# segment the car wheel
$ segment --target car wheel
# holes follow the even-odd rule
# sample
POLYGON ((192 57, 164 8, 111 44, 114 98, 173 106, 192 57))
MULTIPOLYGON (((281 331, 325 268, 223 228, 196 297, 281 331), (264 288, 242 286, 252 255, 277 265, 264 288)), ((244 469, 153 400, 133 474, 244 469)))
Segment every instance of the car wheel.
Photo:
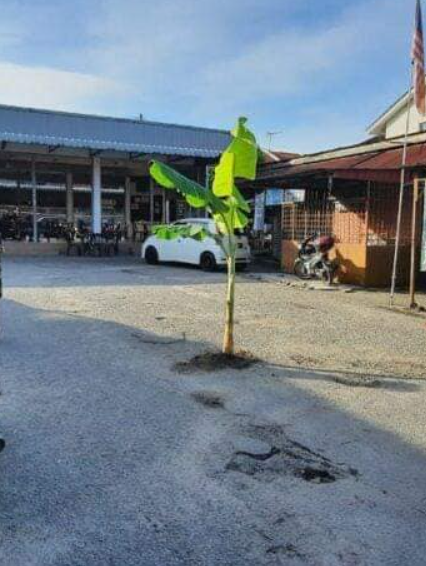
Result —
POLYGON ((148 264, 153 265, 158 264, 158 253, 156 249, 152 246, 151 246, 146 249, 145 254, 145 260, 148 264))
POLYGON ((201 255, 200 260, 200 267, 205 271, 214 271, 216 267, 216 260, 213 254, 209 252, 205 252, 201 255))

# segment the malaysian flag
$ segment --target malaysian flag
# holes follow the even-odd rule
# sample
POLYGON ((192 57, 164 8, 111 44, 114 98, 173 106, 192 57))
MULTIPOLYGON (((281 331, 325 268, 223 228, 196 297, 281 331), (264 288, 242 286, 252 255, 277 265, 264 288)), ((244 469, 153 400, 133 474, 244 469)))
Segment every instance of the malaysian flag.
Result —
POLYGON ((413 74, 414 97, 416 106, 419 113, 422 115, 426 115, 426 97, 425 74, 424 44, 422 18, 422 13, 420 0, 417 0, 415 23, 415 29, 413 39, 412 52, 413 74))

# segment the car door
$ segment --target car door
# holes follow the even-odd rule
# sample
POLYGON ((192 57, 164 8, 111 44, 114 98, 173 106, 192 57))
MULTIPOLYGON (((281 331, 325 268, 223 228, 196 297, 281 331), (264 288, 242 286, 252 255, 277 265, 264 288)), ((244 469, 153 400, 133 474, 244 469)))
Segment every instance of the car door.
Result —
MULTIPOLYGON (((161 259, 162 261, 181 262, 185 262, 185 238, 180 237, 175 239, 162 241, 162 248, 161 259)), ((177 221, 172 225, 183 226, 187 225, 187 223, 182 221, 177 221)))

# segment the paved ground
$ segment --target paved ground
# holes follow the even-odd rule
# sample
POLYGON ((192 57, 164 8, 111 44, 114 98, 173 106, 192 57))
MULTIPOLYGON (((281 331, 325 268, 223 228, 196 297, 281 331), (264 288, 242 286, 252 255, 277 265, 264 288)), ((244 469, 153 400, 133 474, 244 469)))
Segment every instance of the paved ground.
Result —
POLYGON ((243 277, 238 289, 237 338, 240 345, 262 358, 264 363, 244 371, 180 374, 173 371, 173 364, 221 343, 224 276, 175 267, 147 267, 134 260, 54 259, 6 259, 4 266, 6 293, 0 307, 1 338, 0 343, 0 425, 9 444, 0 456, 0 564, 5 566, 250 565, 424 565, 426 549, 426 449, 425 319, 387 311, 385 294, 363 292, 311 291, 243 277))

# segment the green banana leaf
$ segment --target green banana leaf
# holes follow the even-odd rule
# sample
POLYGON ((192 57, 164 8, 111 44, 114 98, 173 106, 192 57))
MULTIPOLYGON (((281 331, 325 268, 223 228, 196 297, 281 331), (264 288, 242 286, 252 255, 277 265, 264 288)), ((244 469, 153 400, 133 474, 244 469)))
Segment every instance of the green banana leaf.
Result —
POLYGON ((168 240, 173 240, 179 238, 190 238, 198 241, 202 241, 207 237, 212 236, 205 228, 200 225, 157 225, 152 228, 152 233, 156 235, 159 239, 168 240))
POLYGON ((184 196, 190 206, 194 208, 209 208, 212 213, 222 212, 226 212, 227 208, 224 202, 215 196, 212 192, 196 182, 187 178, 165 164, 154 160, 151 163, 149 169, 151 175, 157 183, 167 189, 173 189, 184 196))

